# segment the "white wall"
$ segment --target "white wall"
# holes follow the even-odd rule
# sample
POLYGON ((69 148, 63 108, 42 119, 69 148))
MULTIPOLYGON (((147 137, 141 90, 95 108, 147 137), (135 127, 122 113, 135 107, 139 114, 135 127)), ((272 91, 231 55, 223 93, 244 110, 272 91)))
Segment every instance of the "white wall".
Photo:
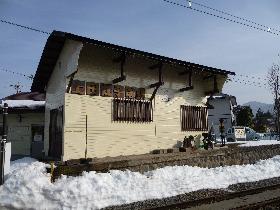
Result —
POLYGON ((209 105, 210 104, 214 106, 214 109, 209 109, 208 112, 208 121, 209 127, 213 124, 216 136, 219 137, 220 137, 219 126, 220 122, 219 121, 220 118, 227 118, 225 119, 224 120, 225 132, 226 132, 228 128, 232 127, 232 123, 233 117, 232 107, 230 101, 228 97, 224 98, 216 98, 209 101, 209 105))
POLYGON ((77 70, 78 61, 80 52, 83 46, 82 43, 70 40, 66 40, 65 44, 62 50, 55 67, 46 88, 46 96, 45 119, 45 125, 44 134, 45 138, 44 145, 45 154, 48 155, 49 145, 49 134, 50 112, 51 109, 55 109, 61 106, 64 106, 65 100, 65 93, 67 84, 66 80, 69 75, 77 70))

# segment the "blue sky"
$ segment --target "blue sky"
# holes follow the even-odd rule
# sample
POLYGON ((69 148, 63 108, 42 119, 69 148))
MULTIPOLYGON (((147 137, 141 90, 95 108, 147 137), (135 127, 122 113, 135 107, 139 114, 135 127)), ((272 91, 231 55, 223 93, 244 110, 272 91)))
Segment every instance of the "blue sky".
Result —
MULTIPOLYGON (((50 0, 46 1, 34 0, 0 0, 0 18, 47 31, 58 30, 69 32, 116 44, 205 65, 233 71, 239 74, 243 74, 264 77, 273 62, 279 62, 280 44, 280 37, 248 28, 237 24, 227 22, 210 16, 206 16, 196 12, 167 4, 161 0, 85 0, 81 1, 67 0, 50 0)), ((0 23, 0 69, 7 69, 28 74, 35 74, 36 69, 48 35, 25 30, 12 26, 0 23)), ((280 30, 280 0, 275 0, 262 1, 258 0, 237 0, 233 1, 217 0, 197 0, 196 2, 229 12, 238 16, 244 17, 280 30)), ((257 101, 271 103, 272 97, 267 89, 236 83, 225 84, 224 92, 236 96, 239 104, 251 101, 257 101)), ((15 92, 10 86, 18 81, 23 85, 22 91, 28 91, 32 82, 22 77, 3 72, 0 72, 0 98, 15 92)), ((185 4, 185 0, 173 0, 185 4)), ((194 5, 194 8, 204 9, 194 5)))

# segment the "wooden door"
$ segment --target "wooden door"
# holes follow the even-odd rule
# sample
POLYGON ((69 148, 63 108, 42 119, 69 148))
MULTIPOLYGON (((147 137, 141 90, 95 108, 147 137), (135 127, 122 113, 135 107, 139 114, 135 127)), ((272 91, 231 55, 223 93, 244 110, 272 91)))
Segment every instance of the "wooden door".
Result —
POLYGON ((63 107, 59 107, 58 109, 54 109, 50 110, 50 116, 49 135, 49 156, 55 159, 56 159, 60 160, 62 155, 62 145, 63 119, 63 107))

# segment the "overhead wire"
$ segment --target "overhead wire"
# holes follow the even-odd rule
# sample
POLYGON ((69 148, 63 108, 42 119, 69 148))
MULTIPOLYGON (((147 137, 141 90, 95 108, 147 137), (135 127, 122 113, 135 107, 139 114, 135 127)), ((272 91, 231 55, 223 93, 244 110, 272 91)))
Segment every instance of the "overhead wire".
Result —
POLYGON ((202 10, 195 8, 194 8, 191 6, 184 5, 173 1, 171 0, 161 0, 168 3, 170 3, 169 4, 178 6, 183 7, 187 9, 189 9, 203 14, 211 16, 234 23, 238 24, 251 28, 261 31, 265 32, 279 36, 280 34, 272 31, 270 30, 264 29, 256 26, 250 25, 246 23, 235 20, 225 17, 202 10))
POLYGON ((276 29, 277 28, 270 27, 266 25, 260 24, 254 21, 241 17, 231 14, 222 10, 216 9, 200 3, 198 3, 195 1, 191 1, 191 3, 205 8, 227 15, 237 19, 242 20, 247 22, 252 23, 259 26, 263 27, 267 29, 274 30, 278 32, 280 32, 280 30, 276 29))
POLYGON ((261 88, 268 88, 268 85, 266 81, 260 82, 262 81, 257 80, 256 82, 254 78, 249 78, 249 75, 248 78, 244 79, 245 78, 238 78, 239 75, 234 75, 236 76, 230 76, 227 81, 227 82, 231 82, 240 83, 240 84, 253 86, 261 88))
POLYGON ((12 71, 4 68, 0 68, 0 71, 13 74, 17 75, 22 76, 28 79, 33 80, 34 76, 31 74, 29 75, 18 72, 12 71))
MULTIPOLYGON (((252 28, 266 32, 268 32, 272 34, 278 35, 280 34, 270 31, 268 31, 264 29, 234 20, 227 18, 205 11, 201 10, 181 4, 178 3, 170 0, 162 0, 165 2, 182 7, 196 11, 204 14, 213 16, 222 19, 239 24, 252 28)), ((265 25, 259 24, 253 21, 233 15, 229 13, 209 7, 205 5, 195 2, 191 1, 191 3, 220 13, 225 14, 238 19, 248 22, 252 23, 259 26, 266 27, 265 25)), ((1 19, 0 18, 0 22, 23 28, 29 30, 30 30, 44 34, 50 34, 50 32, 45 31, 31 27, 15 23, 15 22, 8 21, 1 19)), ((249 80, 242 80, 235 78, 230 78, 231 82, 236 82, 247 85, 254 85, 260 87, 262 83, 249 80)), ((8 72, 13 74, 17 74, 18 75, 23 76, 31 80, 33 79, 33 75, 29 75, 17 72, 11 71, 6 69, 0 68, 0 71, 8 72)), ((239 74, 239 76, 249 78, 259 79, 266 80, 266 78, 251 76, 239 74)), ((273 30, 278 31, 277 29, 271 28, 269 29, 273 30)))
POLYGON ((40 29, 37 29, 32 27, 19 24, 18 24, 14 22, 9 21, 2 19, 0 19, 0 22, 11 25, 15 26, 29 30, 37 32, 44 34, 48 34, 48 35, 52 33, 45 31, 44 31, 40 29))

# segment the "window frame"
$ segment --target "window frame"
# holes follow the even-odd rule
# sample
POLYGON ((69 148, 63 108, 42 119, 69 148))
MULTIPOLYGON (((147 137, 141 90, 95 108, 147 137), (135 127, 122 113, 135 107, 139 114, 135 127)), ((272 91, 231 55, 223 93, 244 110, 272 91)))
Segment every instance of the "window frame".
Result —
POLYGON ((140 100, 133 98, 113 98, 112 101, 112 121, 115 122, 125 122, 144 123, 148 123, 153 122, 153 110, 152 101, 148 100, 140 100))

